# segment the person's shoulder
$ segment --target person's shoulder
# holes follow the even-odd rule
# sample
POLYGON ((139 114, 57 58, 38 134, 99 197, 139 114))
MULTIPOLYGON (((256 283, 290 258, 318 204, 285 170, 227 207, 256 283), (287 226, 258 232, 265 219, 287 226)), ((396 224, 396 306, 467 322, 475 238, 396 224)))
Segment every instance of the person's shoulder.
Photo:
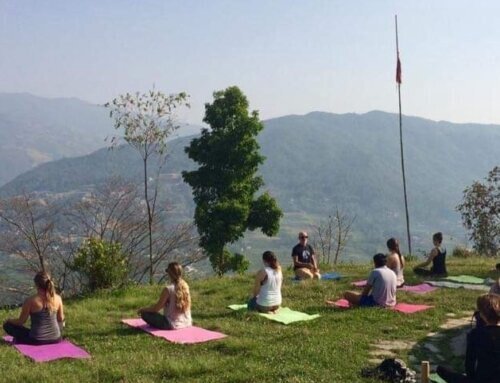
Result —
POLYGON ((301 248, 302 245, 299 243, 297 244, 293 247, 292 252, 293 253, 297 251, 301 248))

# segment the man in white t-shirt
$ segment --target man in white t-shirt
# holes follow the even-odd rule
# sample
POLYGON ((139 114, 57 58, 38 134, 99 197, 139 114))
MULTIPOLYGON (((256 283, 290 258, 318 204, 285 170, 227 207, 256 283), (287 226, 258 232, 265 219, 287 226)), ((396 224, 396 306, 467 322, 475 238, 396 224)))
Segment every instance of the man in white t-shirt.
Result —
POLYGON ((365 307, 379 306, 384 307, 392 307, 396 305, 396 291, 397 281, 396 274, 386 266, 387 256, 378 252, 373 258, 375 267, 370 273, 366 285, 361 293, 362 294, 350 291, 344 293, 344 298, 349 301, 350 304, 365 307))

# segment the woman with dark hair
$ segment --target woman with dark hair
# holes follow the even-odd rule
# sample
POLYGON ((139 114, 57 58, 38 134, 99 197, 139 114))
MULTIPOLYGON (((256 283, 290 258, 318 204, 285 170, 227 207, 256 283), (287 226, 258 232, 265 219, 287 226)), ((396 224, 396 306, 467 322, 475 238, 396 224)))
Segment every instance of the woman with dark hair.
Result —
POLYGON ((387 247, 389 251, 387 258, 387 264, 386 264, 389 269, 393 270, 396 275, 397 279, 397 288, 403 287, 405 283, 404 278, 403 270, 405 265, 405 261, 400 251, 399 246, 399 241, 394 238, 390 238, 387 242, 387 247))
POLYGON ((442 232, 437 232, 432 236, 434 247, 431 251, 426 261, 414 267, 414 272, 415 274, 423 276, 447 277, 446 260, 446 249, 442 246, 443 236, 442 232), (432 263, 430 270, 425 268, 427 266, 431 264, 432 263))
POLYGON ((500 296, 493 294, 485 294, 477 298, 477 307, 482 319, 487 324, 483 327, 477 327, 470 332, 467 337, 467 342, 465 364, 465 375, 456 372, 446 367, 438 366, 437 371, 438 375, 448 383, 499 383, 500 377, 500 296))
POLYGON ((253 290, 253 296, 250 300, 248 306, 249 309, 255 309, 260 312, 274 312, 279 308, 282 302, 281 289, 283 277, 282 274, 281 267, 275 255, 272 251, 265 251, 262 257, 264 265, 264 268, 257 273, 253 290))
POLYGON ((33 279, 38 293, 26 299, 23 305, 18 319, 8 319, 4 322, 3 327, 5 332, 13 337, 16 343, 20 343, 36 345, 58 343, 61 339, 61 329, 64 324, 64 316, 62 298, 55 291, 55 287, 53 282, 49 275, 45 272, 38 272, 33 279), (24 324, 27 320, 30 316, 31 324, 31 328, 23 327, 24 324))
POLYGON ((178 329, 192 326, 191 309, 191 300, 189 286, 182 277, 182 266, 176 262, 171 262, 165 270, 171 282, 172 283, 164 288, 157 303, 151 306, 145 307, 138 310, 139 314, 144 321, 151 326, 156 328, 165 330, 178 329), (158 313, 163 308, 163 314, 158 313))

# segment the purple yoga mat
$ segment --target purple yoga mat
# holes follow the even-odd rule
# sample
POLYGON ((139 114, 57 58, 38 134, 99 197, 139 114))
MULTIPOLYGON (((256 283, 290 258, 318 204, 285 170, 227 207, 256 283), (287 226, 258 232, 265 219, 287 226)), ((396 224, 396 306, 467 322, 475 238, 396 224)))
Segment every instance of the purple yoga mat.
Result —
POLYGON ((151 334, 151 335, 163 338, 171 342, 185 344, 199 343, 223 338, 227 336, 221 333, 204 329, 199 327, 193 326, 181 329, 173 330, 162 330, 154 328, 145 323, 142 319, 123 319, 122 322, 134 328, 142 330, 151 334))
POLYGON ((35 345, 19 344, 13 343, 13 338, 10 336, 4 336, 3 340, 12 345, 20 352, 24 355, 32 359, 36 362, 45 362, 63 358, 72 358, 79 359, 92 357, 86 351, 66 340, 62 340, 60 343, 45 345, 35 345))
MULTIPOLYGON (((416 313, 417 312, 426 310, 431 308, 434 306, 403 303, 399 303, 390 309, 397 311, 408 314, 416 313)), ((345 299, 340 299, 334 302, 328 301, 327 300, 327 304, 339 308, 344 309, 348 309, 352 307, 349 302, 345 299)))
POLYGON ((413 286, 408 286, 406 285, 399 289, 405 291, 412 292, 418 294, 423 294, 431 292, 437 289, 437 287, 432 286, 426 283, 422 284, 421 284, 413 286))

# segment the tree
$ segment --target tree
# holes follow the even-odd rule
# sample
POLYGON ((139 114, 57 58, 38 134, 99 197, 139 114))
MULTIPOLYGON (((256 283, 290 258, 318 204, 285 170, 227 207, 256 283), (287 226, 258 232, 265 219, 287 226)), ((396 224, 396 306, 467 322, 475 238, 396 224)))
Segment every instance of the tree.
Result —
MULTIPOLYGON (((175 110, 183 106, 189 107, 187 100, 189 96, 184 92, 167 95, 159 91, 151 90, 149 92, 141 94, 140 93, 120 95, 111 102, 104 104, 110 111, 110 115, 115 121, 115 129, 123 129, 123 138, 129 145, 137 151, 143 162, 143 173, 144 195, 147 213, 149 252, 149 282, 153 282, 154 269, 153 258, 153 228, 156 215, 156 205, 158 193, 158 182, 159 174, 166 160, 166 140, 179 126, 176 122, 175 110), (148 172, 151 158, 157 159, 156 175, 153 179, 154 183, 151 194, 149 185, 151 181, 148 172)), ((112 140, 112 145, 116 145, 118 141, 115 136, 112 140)))
POLYGON ((474 248, 480 253, 492 256, 497 255, 500 249, 500 166, 495 166, 489 173, 485 183, 475 182, 470 186, 464 190, 462 202, 457 206, 457 210, 461 213, 462 221, 466 229, 470 231, 470 238, 474 243, 474 248))
POLYGON ((55 225, 56 210, 43 198, 37 198, 31 195, 23 194, 24 195, 13 197, 8 199, 0 200, 0 225, 4 226, 1 231, 0 246, 0 250, 8 254, 16 255, 23 259, 31 272, 44 271, 48 271, 49 255, 53 250, 56 244, 55 225))
POLYGON ((180 262, 184 264, 194 263, 202 257, 196 244, 198 239, 192 222, 173 224, 168 224, 161 219, 165 210, 160 203, 155 211, 158 217, 151 226, 153 239, 152 246, 154 256, 145 262, 144 253, 149 250, 148 236, 149 228, 144 218, 147 213, 136 184, 124 180, 113 176, 103 184, 97 187, 67 209, 66 215, 70 224, 72 238, 78 238, 79 247, 82 239, 94 238, 102 242, 119 244, 121 253, 124 257, 129 278, 140 281, 153 269, 153 274, 168 261, 181 258, 180 262))
POLYGON ((313 227, 317 238, 317 244, 322 256, 322 262, 337 264, 339 259, 347 244, 353 223, 354 223, 356 216, 352 217, 338 208, 336 208, 334 215, 329 215, 327 220, 313 227))
POLYGON ((259 153, 259 146, 255 138, 263 128, 256 110, 249 114, 248 109, 249 105, 247 99, 238 87, 230 87, 225 90, 215 92, 213 104, 205 104, 205 116, 203 121, 210 125, 211 129, 203 128, 200 138, 194 138, 185 150, 189 157, 200 165, 195 171, 183 171, 183 178, 192 188, 196 205, 195 220, 200 236, 200 244, 208 254, 214 270, 219 276, 230 270, 241 269, 238 259, 245 259, 230 253, 224 246, 241 238, 247 229, 252 230, 260 228, 263 233, 269 236, 275 235, 279 229, 279 223, 282 213, 275 200, 266 192, 255 199, 255 195, 263 184, 262 178, 256 175, 259 166, 265 160, 259 153))

